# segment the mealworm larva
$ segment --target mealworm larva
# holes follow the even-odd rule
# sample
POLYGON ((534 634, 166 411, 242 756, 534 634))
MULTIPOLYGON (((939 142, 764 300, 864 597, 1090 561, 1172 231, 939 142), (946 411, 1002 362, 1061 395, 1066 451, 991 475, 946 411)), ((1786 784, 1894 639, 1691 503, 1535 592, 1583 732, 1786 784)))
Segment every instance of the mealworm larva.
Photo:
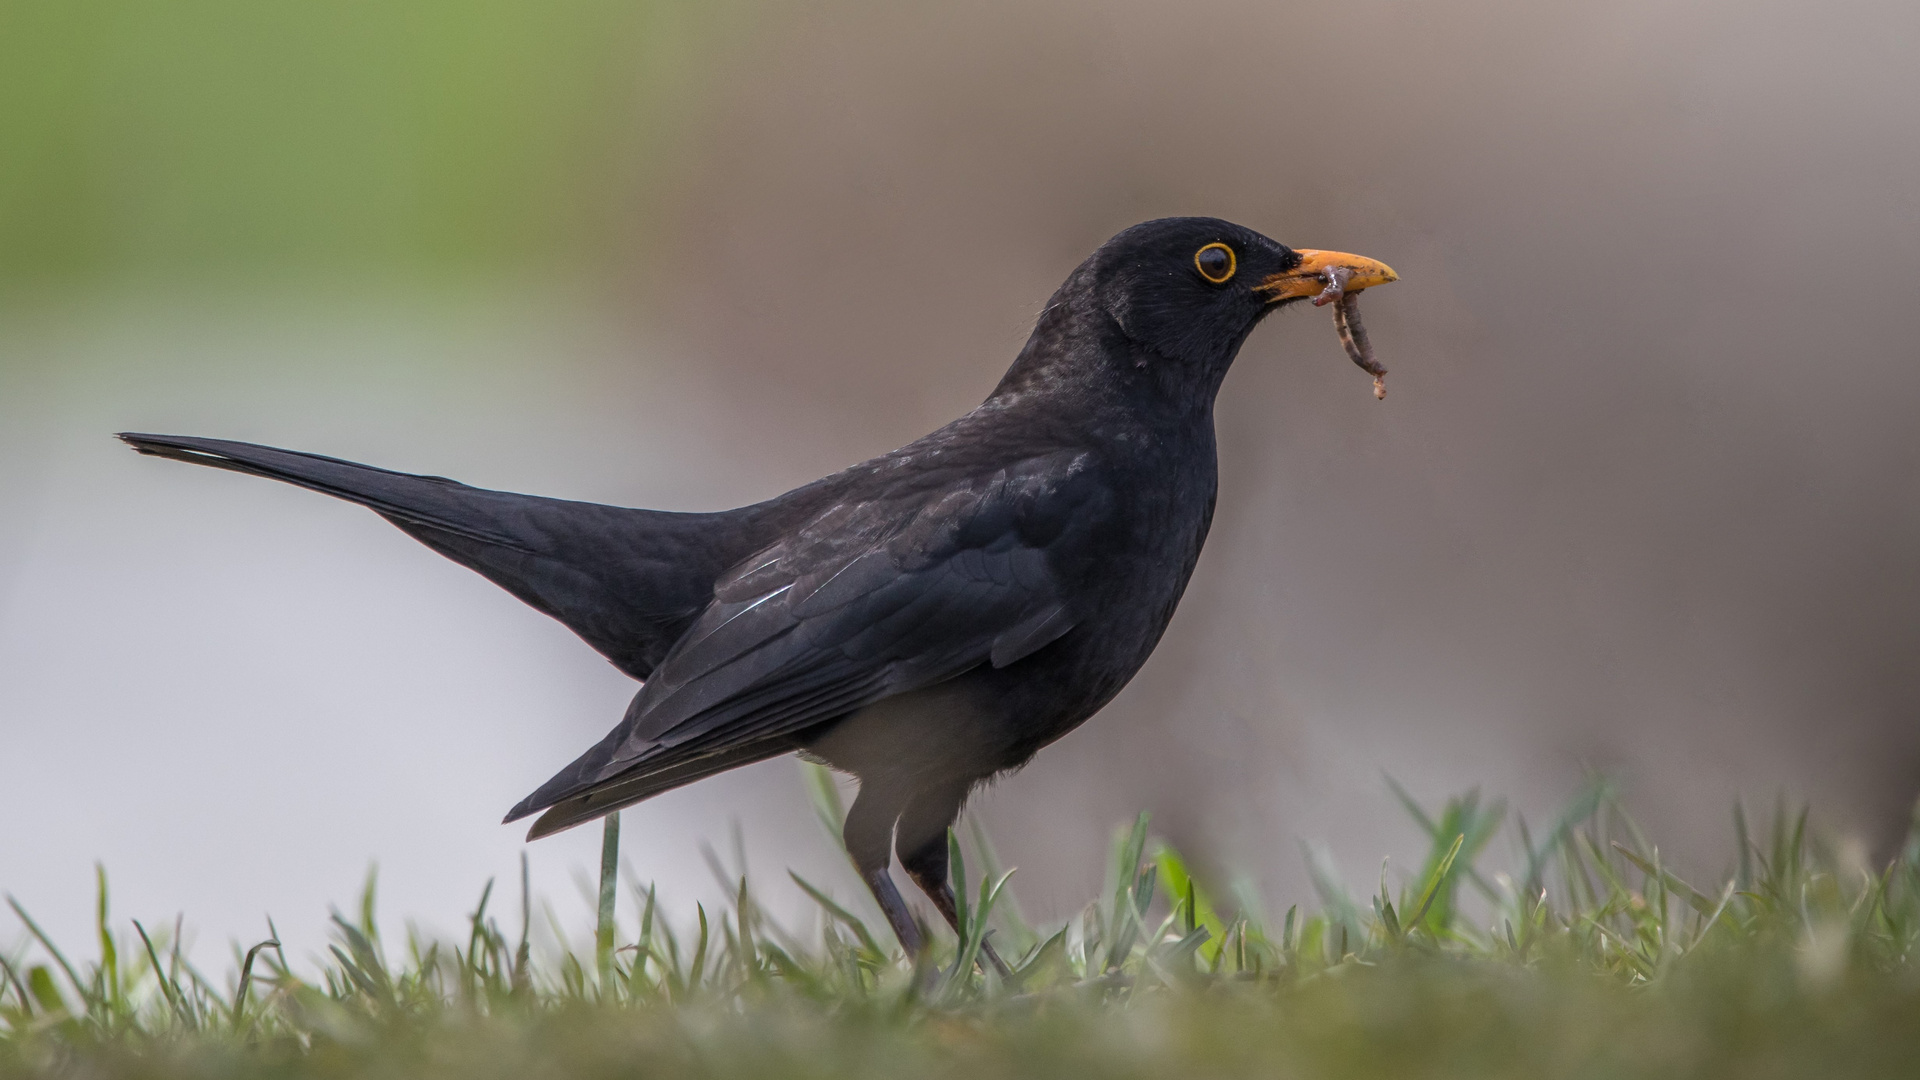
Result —
POLYGON ((1357 296, 1347 294, 1345 288, 1352 272, 1344 267, 1331 267, 1325 272, 1326 286, 1312 301, 1317 307, 1332 303, 1335 326, 1343 347, 1356 365, 1374 376, 1374 396, 1378 399, 1385 399, 1384 377, 1388 370, 1377 361, 1357 309, 1357 296))
POLYGON ((1375 358, 1363 324, 1359 316, 1356 297, 1343 295, 1334 305, 1334 320, 1340 339, 1348 354, 1355 364, 1374 376, 1374 394, 1377 399, 1385 399, 1384 379, 1387 369, 1375 358))

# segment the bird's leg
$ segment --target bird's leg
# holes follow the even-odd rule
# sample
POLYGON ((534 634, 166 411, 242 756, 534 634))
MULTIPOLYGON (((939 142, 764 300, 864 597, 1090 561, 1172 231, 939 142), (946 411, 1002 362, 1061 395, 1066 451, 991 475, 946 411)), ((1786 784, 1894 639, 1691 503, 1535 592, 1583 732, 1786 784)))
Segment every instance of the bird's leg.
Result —
POLYGON ((908 958, 918 957, 924 947, 923 936, 904 899, 893 882, 886 866, 875 869, 861 869, 861 875, 881 908, 908 958))
MULTIPOLYGON (((949 879, 948 833, 964 802, 969 787, 961 785, 958 790, 916 795, 908 805, 899 822, 897 849, 903 867, 953 929, 960 933, 958 909, 949 879)), ((982 939, 980 952, 1004 980, 1012 977, 1011 969, 997 953, 990 942, 982 939)))
POLYGON ((899 800, 884 797, 881 791, 864 782, 843 825, 843 842, 859 874, 870 890, 910 960, 918 958, 924 946, 924 936, 889 874, 891 840, 895 821, 899 815, 899 800))
MULTIPOLYGON (((908 862, 906 856, 902 856, 903 866, 945 919, 959 933, 959 925, 957 904, 948 879, 948 860, 944 835, 937 845, 925 845, 922 851, 932 851, 937 847, 939 853, 937 871, 925 865, 933 860, 908 862)), ((981 953, 1003 979, 1011 979, 1012 971, 990 942, 983 939, 980 947, 981 953)))

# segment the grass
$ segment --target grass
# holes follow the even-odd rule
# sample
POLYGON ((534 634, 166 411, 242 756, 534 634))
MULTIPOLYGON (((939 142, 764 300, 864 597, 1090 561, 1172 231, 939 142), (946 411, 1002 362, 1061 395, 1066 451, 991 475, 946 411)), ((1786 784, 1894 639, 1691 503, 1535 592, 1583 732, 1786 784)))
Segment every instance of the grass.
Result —
MULTIPOLYGON (((1109 887, 1064 925, 1034 926, 1022 918, 989 842, 976 830, 952 845, 964 926, 912 966, 888 937, 811 883, 794 878, 819 906, 817 926, 793 931, 766 917, 745 877, 732 879, 730 905, 676 928, 661 916, 653 887, 638 893, 638 924, 615 924, 617 824, 609 824, 593 944, 547 956, 528 941, 535 906, 524 885, 505 928, 495 888, 482 892, 464 940, 385 943, 374 920, 371 881, 357 917, 337 916, 329 964, 297 972, 272 940, 235 950, 231 973, 216 982, 179 953, 180 927, 112 926, 101 875, 96 959, 76 963, 15 904, 24 940, 0 959, 0 1077, 371 1076, 951 1077, 1164 1076, 1893 1076, 1920 1073, 1920 828, 1885 867, 1854 866, 1784 808, 1757 831, 1736 811, 1737 848, 1726 880, 1695 886, 1673 873, 1600 783, 1540 831, 1471 793, 1432 813, 1394 789, 1431 841, 1424 866, 1404 884, 1358 899, 1316 870, 1319 907, 1262 920, 1256 900, 1214 894, 1140 818, 1114 839, 1109 887), (1011 981, 974 962, 987 934, 1017 968, 1011 981), (1510 873, 1483 870, 1498 837, 1513 844, 1510 873)), ((830 782, 814 785, 823 823, 835 828, 842 812, 830 782)))

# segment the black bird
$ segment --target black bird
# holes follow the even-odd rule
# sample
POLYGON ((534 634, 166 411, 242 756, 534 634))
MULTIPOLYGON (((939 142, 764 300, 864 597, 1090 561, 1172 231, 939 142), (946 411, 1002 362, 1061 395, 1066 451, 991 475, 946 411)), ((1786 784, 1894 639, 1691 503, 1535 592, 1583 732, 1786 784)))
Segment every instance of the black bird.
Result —
POLYGON ((247 443, 145 434, 122 435, 137 451, 281 480, 366 506, 433 549, 478 572, 568 627, 643 686, 609 735, 508 812, 507 822, 541 812, 528 835, 536 839, 730 768, 797 751, 859 777, 860 789, 843 828, 847 849, 906 951, 918 953, 922 936, 888 874, 889 848, 946 919, 955 922, 945 835, 972 789, 1022 764, 1112 700, 1153 651, 1186 585, 1208 531, 1217 493, 1213 401, 1233 359, 1262 316, 1341 277, 1348 292, 1397 279, 1383 263, 1343 253, 1295 250, 1221 219, 1173 218, 1142 223, 1113 237, 1074 271, 1041 312, 1031 337, 991 395, 969 414, 906 446, 761 503, 718 513, 665 513, 510 494, 247 443))

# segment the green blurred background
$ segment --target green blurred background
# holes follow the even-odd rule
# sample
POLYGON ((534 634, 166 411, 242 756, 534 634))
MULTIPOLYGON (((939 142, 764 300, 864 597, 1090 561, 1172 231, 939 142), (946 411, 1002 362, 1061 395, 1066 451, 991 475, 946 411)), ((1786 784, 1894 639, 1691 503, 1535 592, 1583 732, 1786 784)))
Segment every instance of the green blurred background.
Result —
POLYGON ((215 280, 336 275, 420 278, 595 269, 631 259, 644 233, 644 192, 671 167, 693 95, 708 72, 696 59, 730 14, 728 6, 669 0, 486 0, 400 3, 191 0, 169 3, 9 1, 0 7, 0 286, 70 288, 186 276, 215 280))

